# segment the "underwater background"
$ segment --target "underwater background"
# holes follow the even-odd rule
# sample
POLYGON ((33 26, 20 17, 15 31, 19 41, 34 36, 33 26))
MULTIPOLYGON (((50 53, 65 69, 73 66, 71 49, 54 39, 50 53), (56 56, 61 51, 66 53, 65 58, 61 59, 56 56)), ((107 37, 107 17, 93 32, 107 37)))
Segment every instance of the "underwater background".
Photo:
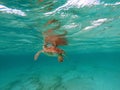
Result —
POLYGON ((119 29, 120 23, 120 0, 0 0, 0 90, 120 90, 120 27, 119 29), (42 50, 43 42, 43 37, 42 32, 50 29, 56 27, 58 23, 48 24, 49 20, 57 20, 61 26, 56 30, 60 35, 65 30, 67 31, 67 35, 68 45, 64 46, 60 46, 61 49, 65 50, 66 53, 64 58, 64 62, 60 63, 58 62, 57 57, 51 57, 44 54, 40 55, 38 60, 34 62, 34 56, 37 51, 42 50))

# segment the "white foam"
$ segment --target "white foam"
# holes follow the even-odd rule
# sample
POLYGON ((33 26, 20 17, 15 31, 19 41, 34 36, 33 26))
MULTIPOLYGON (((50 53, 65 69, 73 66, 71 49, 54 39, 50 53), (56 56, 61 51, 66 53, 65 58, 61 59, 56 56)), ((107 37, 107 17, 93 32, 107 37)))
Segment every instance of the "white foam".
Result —
POLYGON ((69 5, 75 6, 79 8, 82 7, 87 6, 96 5, 100 4, 100 1, 98 0, 68 0, 66 4, 69 5))
POLYGON ((117 2, 113 4, 109 4, 107 3, 103 5, 105 6, 115 6, 120 5, 120 2, 117 2))
POLYGON ((70 23, 72 24, 66 25, 65 24, 63 28, 69 29, 73 28, 78 27, 79 24, 74 23, 70 23))
POLYGON ((53 11, 51 12, 45 13, 45 15, 53 14, 59 11, 64 9, 65 10, 69 9, 71 7, 75 7, 80 8, 86 6, 99 5, 100 4, 100 0, 68 0, 65 4, 59 7, 53 11))
POLYGON ((3 5, 0 5, 0 12, 11 14, 14 14, 22 16, 26 16, 25 12, 21 11, 21 10, 9 8, 3 5))
POLYGON ((89 30, 97 27, 98 26, 99 26, 108 20, 106 19, 108 18, 105 18, 101 19, 95 20, 90 23, 93 25, 85 27, 83 30, 89 30))

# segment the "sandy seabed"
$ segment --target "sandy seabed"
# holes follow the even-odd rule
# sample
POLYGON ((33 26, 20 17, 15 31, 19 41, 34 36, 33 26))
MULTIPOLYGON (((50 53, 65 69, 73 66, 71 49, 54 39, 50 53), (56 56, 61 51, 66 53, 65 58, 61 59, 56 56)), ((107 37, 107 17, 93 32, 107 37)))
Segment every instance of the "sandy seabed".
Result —
POLYGON ((6 70, 1 71, 0 79, 1 77, 0 84, 0 90, 119 90, 120 86, 119 87, 120 74, 119 70, 112 68, 98 65, 94 64, 77 63, 73 63, 69 62, 68 64, 61 63, 55 64, 51 62, 52 63, 46 63, 44 66, 44 62, 42 65, 38 64, 29 66, 25 66, 13 68, 6 70))

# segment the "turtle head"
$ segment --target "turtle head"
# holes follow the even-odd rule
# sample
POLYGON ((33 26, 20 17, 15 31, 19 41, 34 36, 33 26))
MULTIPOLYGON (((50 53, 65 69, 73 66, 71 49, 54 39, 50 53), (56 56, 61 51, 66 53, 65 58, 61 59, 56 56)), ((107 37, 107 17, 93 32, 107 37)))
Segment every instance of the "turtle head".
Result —
POLYGON ((63 55, 61 54, 58 55, 58 60, 59 62, 63 62, 63 55))

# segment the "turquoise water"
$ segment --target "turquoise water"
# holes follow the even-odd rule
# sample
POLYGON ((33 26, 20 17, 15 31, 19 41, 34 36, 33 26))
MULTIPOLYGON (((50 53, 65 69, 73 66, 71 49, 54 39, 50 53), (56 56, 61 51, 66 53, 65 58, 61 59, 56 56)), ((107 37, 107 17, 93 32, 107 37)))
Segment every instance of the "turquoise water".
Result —
POLYGON ((8 0, 0 0, 0 90, 119 90, 120 88, 120 84, 119 86, 120 80, 120 32, 119 28, 120 24, 120 1, 118 0, 86 0, 27 0, 16 0, 12 1, 8 0), (64 62, 60 63, 58 62, 57 57, 51 57, 41 54, 38 61, 34 61, 33 57, 37 51, 42 49, 43 41, 43 37, 41 33, 52 28, 56 27, 58 23, 56 23, 45 25, 48 21, 54 19, 59 22, 60 26, 56 31, 61 34, 65 29, 68 33, 67 34, 68 45, 59 47, 65 50, 66 54, 64 58, 64 62))

